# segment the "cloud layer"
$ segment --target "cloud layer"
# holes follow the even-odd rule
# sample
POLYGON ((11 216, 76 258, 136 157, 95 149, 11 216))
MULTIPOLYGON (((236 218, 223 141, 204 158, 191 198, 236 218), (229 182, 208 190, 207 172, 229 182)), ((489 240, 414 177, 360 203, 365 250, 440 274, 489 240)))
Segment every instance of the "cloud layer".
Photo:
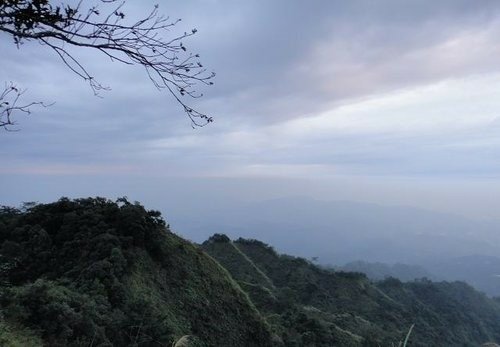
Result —
MULTIPOLYGON (((214 116, 215 123, 202 129, 192 130, 180 107, 167 94, 156 90, 141 69, 112 63, 104 57, 84 51, 77 52, 92 72, 113 90, 98 98, 49 51, 35 43, 28 43, 17 49, 7 35, 1 35, 0 75, 4 81, 14 81, 29 89, 25 97, 57 103, 46 109, 39 109, 31 116, 17 118, 21 132, 0 134, 3 157, 0 175, 26 174, 39 175, 79 175, 114 174, 213 177, 333 177, 338 175, 367 176, 486 179, 498 180, 500 169, 500 97, 500 3, 496 1, 354 1, 240 1, 200 0, 187 2, 163 1, 159 9, 174 18, 184 18, 178 27, 181 32, 196 27, 200 32, 184 44, 201 55, 204 64, 218 73, 215 87, 203 89, 205 96, 192 104, 214 116)), ((129 2, 124 10, 132 20, 150 11, 153 2, 129 2)))

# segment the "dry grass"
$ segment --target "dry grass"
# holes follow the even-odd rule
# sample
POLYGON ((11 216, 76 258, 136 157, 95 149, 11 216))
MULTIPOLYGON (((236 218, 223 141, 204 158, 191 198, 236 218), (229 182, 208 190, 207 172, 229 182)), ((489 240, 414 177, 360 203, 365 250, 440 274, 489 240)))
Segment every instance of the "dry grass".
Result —
POLYGON ((178 340, 172 344, 172 347, 189 347, 190 345, 190 335, 184 335, 178 340))

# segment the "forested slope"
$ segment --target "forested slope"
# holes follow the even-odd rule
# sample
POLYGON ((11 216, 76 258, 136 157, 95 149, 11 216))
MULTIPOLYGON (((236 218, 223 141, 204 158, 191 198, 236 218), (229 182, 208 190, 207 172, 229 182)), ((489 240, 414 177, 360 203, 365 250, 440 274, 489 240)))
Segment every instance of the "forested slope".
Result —
POLYGON ((193 335, 192 344, 200 346, 272 346, 271 335, 266 324, 247 296, 220 265, 197 247, 170 232, 158 212, 145 210, 140 204, 131 204, 123 199, 117 203, 100 198, 73 200, 64 199, 52 204, 31 206, 23 210, 4 208, 0 211, 1 307, 0 341, 2 346, 38 346, 41 341, 48 346, 169 346, 183 335, 193 335))
POLYGON ((279 254, 271 247, 259 241, 240 239, 234 242, 224 235, 215 235, 199 247, 171 233, 158 211, 149 211, 139 204, 120 199, 115 202, 100 198, 70 200, 64 198, 52 204, 28 204, 19 209, 0 207, 0 346, 170 346, 181 337, 190 340, 188 346, 311 346, 390 346, 402 341, 411 325, 415 325, 408 346, 477 346, 483 343, 500 341, 500 301, 490 299, 464 283, 436 283, 425 280, 403 283, 395 279, 373 282, 360 273, 327 271, 302 258, 279 254))
POLYGON ((304 259, 279 254, 271 247, 259 241, 240 239, 233 242, 223 235, 214 235, 202 245, 203 249, 225 266, 248 293, 259 309, 267 315, 275 331, 281 335, 287 346, 330 346, 334 345, 373 346, 389 346, 402 340, 411 325, 416 324, 410 339, 410 346, 476 346, 489 341, 500 341, 500 307, 496 301, 490 299, 463 282, 439 283, 423 280, 405 283, 393 278, 374 283, 361 273, 327 271, 304 259), (238 265, 235 248, 242 254, 238 265), (263 275, 268 279, 269 284, 262 280, 263 275), (247 266, 250 261, 253 267, 247 266))

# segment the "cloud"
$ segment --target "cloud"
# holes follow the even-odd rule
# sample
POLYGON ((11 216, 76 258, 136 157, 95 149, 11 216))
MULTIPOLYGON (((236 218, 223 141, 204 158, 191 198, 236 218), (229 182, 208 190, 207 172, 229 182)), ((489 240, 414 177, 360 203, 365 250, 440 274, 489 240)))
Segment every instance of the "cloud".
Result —
POLYGON ((5 175, 30 175, 53 176, 63 176, 86 175, 101 175, 106 174, 111 175, 120 175, 135 174, 140 172, 139 167, 119 165, 105 165, 101 164, 95 165, 88 165, 80 164, 78 165, 64 164, 54 165, 43 165, 21 166, 9 166, 0 168, 0 174, 5 175))
MULTIPOLYGON (((332 103, 342 103, 354 98, 383 93, 400 88, 431 83, 450 78, 457 78, 499 69, 497 40, 499 27, 497 19, 499 6, 493 2, 486 2, 481 7, 467 1, 415 2, 380 1, 375 4, 362 1, 345 2, 323 1, 314 4, 295 2, 253 2, 242 6, 240 2, 235 2, 223 12, 230 18, 233 11, 239 19, 237 25, 230 19, 226 27, 210 17, 211 12, 201 20, 200 45, 213 48, 207 60, 220 71, 214 95, 224 99, 231 115, 246 123, 263 122, 279 122, 285 119, 303 116, 330 108, 332 103), (242 16, 238 9, 243 10, 246 16, 242 16), (211 30, 214 21, 216 30, 211 30)), ((195 12, 199 2, 189 8, 195 12)))
MULTIPOLYGON (((108 62, 107 58, 81 50, 77 53, 103 84, 113 88, 100 99, 94 97, 88 86, 64 67, 52 53, 35 44, 26 44, 18 50, 7 36, 1 36, 0 76, 29 88, 27 97, 57 102, 53 107, 36 111, 33 116, 17 118, 22 132, 1 134, 0 141, 5 166, 43 171, 35 168, 123 167, 140 167, 144 174, 155 173, 206 175, 308 175, 313 174, 418 175, 496 175, 499 168, 494 158, 498 153, 498 136, 500 51, 500 4, 496 1, 419 1, 317 1, 313 3, 297 1, 199 1, 188 2, 166 1, 159 7, 174 18, 183 17, 178 30, 199 29, 198 35, 184 43, 202 56, 204 64, 219 73, 214 88, 203 89, 205 96, 191 103, 216 118, 215 124, 193 131, 180 107, 167 94, 156 90, 141 69, 108 62)), ((127 2, 131 19, 151 9, 153 2, 127 2)), ((46 172, 66 172, 51 169, 46 172)))
POLYGON ((155 152, 172 149, 184 157, 210 158, 210 163, 205 163, 204 169, 212 175, 242 175, 246 170, 250 176, 261 175, 325 175, 326 171, 332 174, 415 175, 489 175, 497 176, 500 168, 496 159, 500 143, 497 128, 491 126, 497 122, 500 105, 496 93, 500 86, 500 74, 495 75, 453 80, 362 99, 307 118, 298 118, 275 124, 263 125, 257 128, 228 129, 214 138, 208 135, 196 134, 150 142, 148 147, 155 152))

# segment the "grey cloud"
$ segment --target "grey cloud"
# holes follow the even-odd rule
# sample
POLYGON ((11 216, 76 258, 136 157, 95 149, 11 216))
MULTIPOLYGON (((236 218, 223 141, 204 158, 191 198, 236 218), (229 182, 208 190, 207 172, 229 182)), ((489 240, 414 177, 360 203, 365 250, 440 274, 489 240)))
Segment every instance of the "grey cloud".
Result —
MULTIPOLYGON (((423 2, 419 1, 341 2, 331 1, 299 2, 280 1, 274 2, 235 2, 227 3, 202 1, 184 5, 183 11, 189 19, 190 10, 196 15, 199 6, 205 16, 199 18, 200 34, 194 44, 210 54, 204 55, 208 66, 214 66, 219 74, 216 87, 207 95, 224 100, 229 114, 246 122, 271 122, 322 110, 336 102, 395 89, 478 73, 499 68, 495 49, 478 52, 475 61, 455 63, 437 56, 439 46, 449 40, 469 32, 474 34, 492 26, 494 31, 499 30, 496 21, 500 7, 495 1, 482 2, 480 7, 476 2, 464 1, 423 2), (318 57, 319 46, 329 47, 326 57, 318 57), (226 26, 215 18, 221 13, 229 19, 226 26)), ((495 47, 497 34, 493 32, 486 43, 495 47)), ((480 46, 467 48, 474 50, 489 48, 480 46)))
MULTIPOLYGON (((123 167, 135 167, 146 176, 153 173, 203 175, 207 172, 222 174, 227 167, 259 165, 278 166, 335 166, 342 174, 391 175, 460 175, 498 173, 498 142, 476 147, 453 147, 452 144, 471 144, 485 137, 492 138, 498 135, 498 119, 489 129, 467 134, 444 133, 406 138, 393 133, 332 135, 328 138, 308 138, 302 142, 277 136, 266 128, 271 125, 278 127, 290 119, 315 116, 319 112, 374 95, 472 75, 500 71, 498 36, 500 32, 500 4, 496 1, 365 1, 200 1, 163 1, 159 9, 184 20, 178 26, 181 31, 197 27, 200 33, 185 42, 188 47, 201 54, 203 64, 218 73, 215 87, 203 89, 206 97, 191 101, 193 105, 216 117, 216 123, 200 130, 192 130, 182 111, 167 93, 155 90, 141 69, 111 64, 105 58, 83 51, 78 53, 103 84, 112 86, 112 91, 103 94, 103 99, 95 98, 87 85, 62 66, 55 56, 38 45, 26 45, 18 51, 7 36, 1 36, 0 77, 17 81, 29 89, 27 97, 57 102, 53 107, 36 111, 32 117, 19 119, 21 133, 0 135, 0 144, 5 151, 3 166, 18 167, 67 165, 73 167, 102 167, 118 173, 123 167), (464 43, 467 51, 460 50, 460 42, 464 43)), ((131 17, 147 12, 154 2, 129 2, 131 17)))

